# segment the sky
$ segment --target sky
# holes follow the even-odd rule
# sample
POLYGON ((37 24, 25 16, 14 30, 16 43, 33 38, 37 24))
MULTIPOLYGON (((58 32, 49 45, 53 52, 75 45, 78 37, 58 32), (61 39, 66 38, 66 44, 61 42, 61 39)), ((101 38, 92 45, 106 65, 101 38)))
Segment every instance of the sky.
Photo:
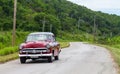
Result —
POLYGON ((120 0, 67 0, 70 1, 79 5, 85 6, 86 7, 92 10, 97 11, 101 11, 105 13, 114 14, 115 14, 120 16, 120 0))

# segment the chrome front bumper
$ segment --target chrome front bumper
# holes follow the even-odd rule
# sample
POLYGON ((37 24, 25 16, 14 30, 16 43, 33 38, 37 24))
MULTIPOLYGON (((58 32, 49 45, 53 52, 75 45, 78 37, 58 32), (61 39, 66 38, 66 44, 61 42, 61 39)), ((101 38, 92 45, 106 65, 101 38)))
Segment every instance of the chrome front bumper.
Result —
POLYGON ((52 53, 48 54, 19 54, 19 57, 47 57, 52 56, 52 53))

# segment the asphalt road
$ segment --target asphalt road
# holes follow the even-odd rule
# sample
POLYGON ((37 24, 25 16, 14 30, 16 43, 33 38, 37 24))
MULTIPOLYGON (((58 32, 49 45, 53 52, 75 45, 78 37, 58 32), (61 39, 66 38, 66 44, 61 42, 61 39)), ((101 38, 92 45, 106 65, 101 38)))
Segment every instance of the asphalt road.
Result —
POLYGON ((54 61, 53 63, 49 63, 45 60, 40 60, 34 61, 28 60, 26 64, 20 64, 19 59, 17 60, 13 60, 15 61, 8 62, 4 64, 0 64, 0 74, 117 74, 117 71, 115 67, 115 63, 114 63, 112 58, 111 57, 111 56, 108 51, 104 48, 101 47, 88 44, 86 44, 78 42, 73 42, 69 48, 62 49, 62 51, 60 55, 60 60, 58 61, 54 61))

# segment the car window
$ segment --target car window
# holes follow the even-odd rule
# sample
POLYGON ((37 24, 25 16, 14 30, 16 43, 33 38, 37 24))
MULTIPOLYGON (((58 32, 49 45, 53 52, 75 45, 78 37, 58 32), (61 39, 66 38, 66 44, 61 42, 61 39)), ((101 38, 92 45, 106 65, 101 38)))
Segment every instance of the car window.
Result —
POLYGON ((41 34, 36 34, 34 35, 29 35, 26 40, 26 42, 33 41, 42 41, 47 40, 47 35, 41 34))

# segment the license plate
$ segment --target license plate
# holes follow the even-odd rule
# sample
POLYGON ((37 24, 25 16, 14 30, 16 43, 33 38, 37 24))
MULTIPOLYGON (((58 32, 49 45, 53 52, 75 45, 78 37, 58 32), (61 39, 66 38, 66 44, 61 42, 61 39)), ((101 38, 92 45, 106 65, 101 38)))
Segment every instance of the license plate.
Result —
POLYGON ((38 58, 38 56, 31 56, 31 58, 38 58))

